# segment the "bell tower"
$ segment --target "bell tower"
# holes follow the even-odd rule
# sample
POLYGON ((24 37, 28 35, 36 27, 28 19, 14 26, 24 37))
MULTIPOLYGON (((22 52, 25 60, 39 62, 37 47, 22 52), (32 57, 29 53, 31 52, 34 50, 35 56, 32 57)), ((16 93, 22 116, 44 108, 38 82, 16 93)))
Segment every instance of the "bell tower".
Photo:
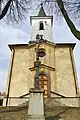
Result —
POLYGON ((31 16, 30 19, 32 29, 31 27, 32 31, 31 29, 31 39, 32 41, 36 40, 36 35, 38 34, 43 35, 43 37, 45 40, 52 41, 52 30, 53 20, 53 16, 47 16, 43 8, 42 4, 41 3, 41 7, 39 12, 37 16, 31 16))

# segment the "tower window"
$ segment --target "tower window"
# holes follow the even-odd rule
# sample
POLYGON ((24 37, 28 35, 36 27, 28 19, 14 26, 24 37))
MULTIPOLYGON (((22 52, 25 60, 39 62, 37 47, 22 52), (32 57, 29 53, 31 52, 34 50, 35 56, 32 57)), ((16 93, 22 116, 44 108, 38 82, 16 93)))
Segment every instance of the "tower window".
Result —
POLYGON ((43 22, 40 22, 39 26, 39 30, 44 30, 44 26, 43 22))

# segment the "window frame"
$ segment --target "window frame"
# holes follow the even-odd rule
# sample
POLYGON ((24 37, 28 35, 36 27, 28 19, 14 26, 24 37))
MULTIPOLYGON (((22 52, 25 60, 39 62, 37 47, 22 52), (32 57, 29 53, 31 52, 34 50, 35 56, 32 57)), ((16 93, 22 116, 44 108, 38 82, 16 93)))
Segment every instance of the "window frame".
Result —
POLYGON ((44 23, 41 21, 40 20, 39 26, 39 30, 44 30, 44 23))

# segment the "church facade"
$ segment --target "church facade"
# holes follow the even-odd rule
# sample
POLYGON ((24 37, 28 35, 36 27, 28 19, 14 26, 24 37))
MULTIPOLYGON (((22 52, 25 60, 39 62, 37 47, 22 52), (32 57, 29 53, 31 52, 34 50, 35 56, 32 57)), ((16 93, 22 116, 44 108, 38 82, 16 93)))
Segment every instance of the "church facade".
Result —
POLYGON ((63 104, 67 105, 68 106, 78 106, 78 100, 77 98, 79 94, 78 84, 77 80, 75 67, 73 55, 73 50, 76 44, 74 43, 56 43, 52 42, 52 32, 53 20, 53 16, 47 16, 43 8, 42 6, 37 16, 31 16, 30 19, 32 29, 31 32, 31 39, 28 44, 19 44, 9 45, 9 47, 11 50, 11 57, 9 70, 7 83, 6 88, 6 97, 4 100, 3 105, 10 106, 16 106, 21 104, 29 100, 29 89, 34 87, 34 82, 35 70, 34 63, 36 60, 36 53, 35 53, 38 43, 38 39, 43 39, 43 41, 41 45, 40 43, 39 49, 41 49, 45 51, 45 55, 44 57, 40 57, 41 64, 39 70, 39 87, 44 89, 44 99, 49 98, 53 98, 58 101, 58 100, 63 104), (36 35, 40 35, 42 37, 37 39, 36 35), (75 99, 70 99, 73 98, 75 99))

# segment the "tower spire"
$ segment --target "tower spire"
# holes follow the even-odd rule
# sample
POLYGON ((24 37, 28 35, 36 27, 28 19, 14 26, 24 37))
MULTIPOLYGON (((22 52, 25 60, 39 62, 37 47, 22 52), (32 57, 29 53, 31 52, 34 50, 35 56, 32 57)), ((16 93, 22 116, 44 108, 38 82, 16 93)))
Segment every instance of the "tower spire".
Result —
POLYGON ((39 13, 38 12, 38 17, 45 17, 46 15, 46 14, 43 7, 43 3, 41 3, 41 7, 39 13))

